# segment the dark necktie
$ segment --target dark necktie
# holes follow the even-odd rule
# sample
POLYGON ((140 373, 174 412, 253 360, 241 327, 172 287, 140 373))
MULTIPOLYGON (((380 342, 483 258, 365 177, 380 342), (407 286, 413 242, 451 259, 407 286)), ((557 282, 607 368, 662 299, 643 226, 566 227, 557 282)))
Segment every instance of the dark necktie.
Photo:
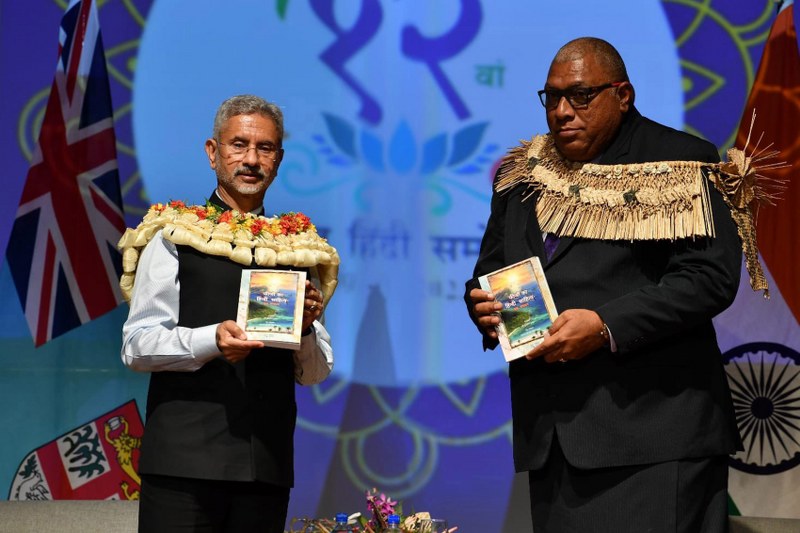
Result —
POLYGON ((549 262, 553 255, 559 242, 559 237, 552 233, 547 233, 544 242, 546 257, 549 262))

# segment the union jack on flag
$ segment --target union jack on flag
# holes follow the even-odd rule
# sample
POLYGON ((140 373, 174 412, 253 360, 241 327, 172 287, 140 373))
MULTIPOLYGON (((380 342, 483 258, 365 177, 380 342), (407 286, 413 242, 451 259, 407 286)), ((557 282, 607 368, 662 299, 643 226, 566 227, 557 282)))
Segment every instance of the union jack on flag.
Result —
POLYGON ((59 54, 55 77, 48 100, 38 142, 26 180, 6 254, 13 280, 36 346, 41 345, 117 307, 123 299, 117 283, 121 272, 121 256, 115 247, 125 227, 119 181, 109 84, 96 7, 92 0, 72 0, 62 18, 59 35, 59 54))

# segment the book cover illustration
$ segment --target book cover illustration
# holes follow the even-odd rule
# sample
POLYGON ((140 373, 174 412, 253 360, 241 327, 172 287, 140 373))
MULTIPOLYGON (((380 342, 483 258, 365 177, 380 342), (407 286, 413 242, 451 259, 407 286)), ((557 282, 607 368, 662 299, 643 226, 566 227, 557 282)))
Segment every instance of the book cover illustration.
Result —
POLYGON ((298 349, 300 345, 301 339, 303 304, 305 293, 306 272, 264 269, 243 270, 240 290, 237 323, 245 332, 249 340, 262 340, 266 345, 282 348, 298 349))
POLYGON ((506 362, 522 357, 543 341, 546 332, 558 315, 540 262, 537 256, 525 260, 480 277, 479 281, 482 288, 493 293, 496 300, 504 306, 500 312, 501 324, 497 327, 499 340, 506 362))

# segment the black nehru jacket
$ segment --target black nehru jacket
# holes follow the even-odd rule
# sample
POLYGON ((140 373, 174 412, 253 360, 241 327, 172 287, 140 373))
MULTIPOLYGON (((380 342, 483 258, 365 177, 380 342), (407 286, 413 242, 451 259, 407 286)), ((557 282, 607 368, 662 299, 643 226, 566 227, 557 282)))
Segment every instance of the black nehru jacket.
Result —
MULTIPOLYGON (((152 372, 147 403, 147 416, 140 462, 140 473, 218 480, 245 481, 257 480, 287 487, 293 486, 293 436, 296 419, 295 385, 293 352, 283 349, 266 348, 255 350, 243 361, 231 364, 221 357, 212 360, 195 372, 152 372)), ((194 328, 236 318, 242 266, 225 258, 204 254, 186 246, 178 245, 180 297, 179 326, 194 328)))

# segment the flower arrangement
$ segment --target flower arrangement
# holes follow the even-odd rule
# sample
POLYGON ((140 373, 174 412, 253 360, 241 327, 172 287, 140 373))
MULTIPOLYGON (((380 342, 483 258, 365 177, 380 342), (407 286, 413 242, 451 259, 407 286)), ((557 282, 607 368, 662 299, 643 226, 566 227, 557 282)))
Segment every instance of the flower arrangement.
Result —
MULTIPOLYGON (((366 530, 368 526, 373 531, 381 531, 388 526, 387 520, 389 515, 393 514, 402 515, 402 506, 399 502, 388 497, 382 493, 378 494, 377 489, 373 488, 372 491, 366 491, 367 510, 373 516, 369 519, 363 516, 359 517, 362 525, 366 530)), ((405 525, 405 520, 400 521, 405 525)))
MULTIPOLYGON (((405 533, 429 533, 425 522, 431 518, 429 512, 419 512, 404 516, 402 509, 402 504, 373 488, 372 490, 366 492, 366 505, 370 518, 356 512, 357 524, 353 530, 362 533, 381 533, 388 525, 388 517, 393 514, 400 516, 400 532, 405 533)), ((293 519, 289 533, 330 533, 335 525, 334 521, 329 519, 293 519), (296 525, 301 529, 295 529, 296 525)), ((448 533, 453 533, 457 531, 457 527, 448 528, 448 533)))
POLYGON ((208 255, 221 256, 246 266, 254 264, 263 267, 290 266, 315 269, 319 277, 325 305, 330 299, 337 285, 339 258, 337 251, 319 236, 314 225, 305 214, 297 212, 284 213, 275 217, 266 217, 236 210, 223 210, 208 202, 204 205, 188 205, 178 200, 152 205, 137 228, 128 228, 118 243, 123 255, 123 273, 119 282, 125 300, 130 299, 140 252, 160 229, 163 238, 177 245, 186 245, 208 255))

